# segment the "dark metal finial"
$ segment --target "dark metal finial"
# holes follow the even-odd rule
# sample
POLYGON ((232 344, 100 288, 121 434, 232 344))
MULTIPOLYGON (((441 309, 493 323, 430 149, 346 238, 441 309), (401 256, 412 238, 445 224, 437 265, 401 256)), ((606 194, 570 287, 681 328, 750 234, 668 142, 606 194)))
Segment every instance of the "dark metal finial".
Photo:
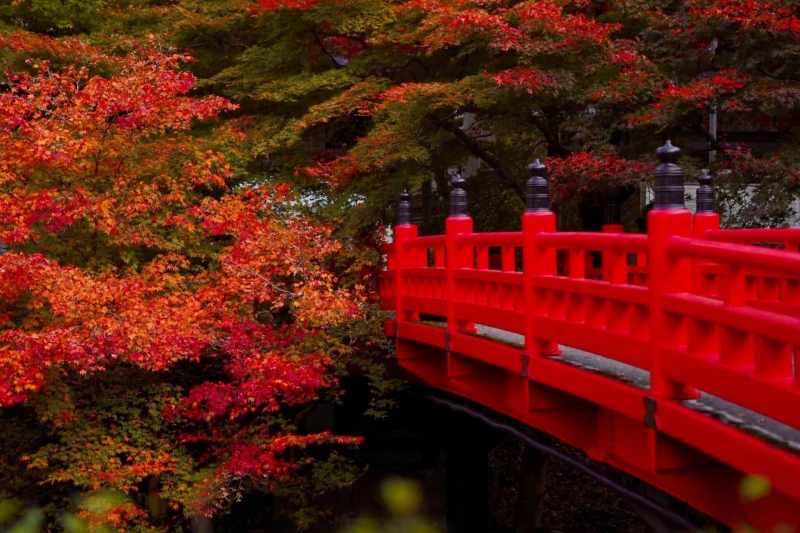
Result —
POLYGON ((449 216, 451 217, 468 216, 468 207, 467 194, 464 189, 465 181, 459 173, 454 176, 451 181, 452 189, 450 193, 450 211, 449 216))
POLYGON ((654 209, 665 209, 684 208, 684 173, 681 167, 676 164, 683 151, 667 140, 664 146, 657 149, 656 153, 662 164, 655 170, 655 192, 654 209))
POLYGON ((550 211, 549 183, 544 177, 548 168, 538 160, 528 166, 529 179, 526 185, 527 190, 526 197, 527 211, 550 211))
POLYGON ((713 183, 713 177, 707 169, 703 169, 697 180, 700 185, 697 191, 697 213, 715 213, 715 199, 713 183))
POLYGON ((612 224, 617 225, 621 224, 621 205, 615 193, 609 192, 606 199, 605 208, 605 224, 612 224))
POLYGON ((397 224, 400 226, 412 224, 412 215, 411 194, 405 189, 400 195, 400 202, 398 206, 398 220, 397 224))

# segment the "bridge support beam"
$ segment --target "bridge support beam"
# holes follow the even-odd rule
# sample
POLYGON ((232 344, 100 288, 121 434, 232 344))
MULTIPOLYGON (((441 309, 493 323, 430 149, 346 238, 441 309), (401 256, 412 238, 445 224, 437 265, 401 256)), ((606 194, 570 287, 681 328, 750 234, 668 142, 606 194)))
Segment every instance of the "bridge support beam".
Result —
POLYGON ((446 419, 451 431, 451 438, 445 450, 447 471, 446 502, 447 533, 467 533, 488 530, 489 511, 488 506, 488 454, 498 443, 502 435, 470 417, 449 412, 446 419))
POLYGON ((546 475, 550 457, 536 449, 526 446, 521 460, 516 519, 517 523, 517 533, 540 533, 542 529, 542 517, 543 505, 546 487, 546 475))

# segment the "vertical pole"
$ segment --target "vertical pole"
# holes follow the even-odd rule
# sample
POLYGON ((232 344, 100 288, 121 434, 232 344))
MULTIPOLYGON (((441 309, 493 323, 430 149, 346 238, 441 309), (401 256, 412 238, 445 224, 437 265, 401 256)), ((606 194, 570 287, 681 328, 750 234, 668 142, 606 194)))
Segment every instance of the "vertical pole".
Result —
POLYGON ((489 526, 488 485, 488 455, 500 439, 500 435, 480 422, 461 414, 449 412, 441 423, 447 425, 451 437, 446 450, 446 516, 448 533, 467 533, 487 531, 489 526))
POLYGON ((521 479, 519 485, 516 515, 518 533, 543 533, 542 520, 546 487, 546 473, 550 458, 549 456, 527 445, 523 452, 521 464, 519 470, 521 479))
MULTIPOLYGON (((617 284, 628 284, 627 265, 627 254, 623 252, 606 250, 602 252, 602 280, 617 284)), ((624 233, 624 227, 621 223, 621 207, 615 196, 609 192, 605 206, 605 221, 601 228, 601 233, 624 233)))
POLYGON ((527 363, 533 357, 544 355, 561 355, 557 345, 541 341, 537 336, 535 321, 537 316, 545 315, 548 303, 537 297, 533 284, 533 275, 557 275, 556 249, 541 249, 536 246, 535 237, 539 233, 556 231, 556 216, 550 209, 549 184, 544 177, 547 170, 545 165, 536 160, 528 169, 530 178, 527 183, 526 210, 522 217, 523 257, 523 286, 525 306, 525 344, 522 356, 523 374, 527 376, 527 363))
POLYGON ((611 193, 609 193, 606 200, 605 207, 605 213, 604 224, 602 225, 601 232, 606 233, 624 233, 624 227, 621 223, 621 205, 615 196, 611 193))
MULTIPOLYGON (((715 230, 720 228, 720 216, 715 210, 715 200, 713 184, 713 176, 709 174, 709 171, 704 169, 698 179, 699 187, 697 191, 697 207, 693 219, 693 237, 699 239, 703 238, 703 233, 708 230, 715 230)), ((714 295, 714 279, 712 275, 704 275, 702 271, 706 263, 699 261, 693 261, 693 289, 695 294, 702 295, 714 295)))
POLYGON ((455 318, 456 300, 463 300, 463 295, 459 294, 455 276, 456 269, 473 267, 473 247, 458 247, 455 241, 456 235, 464 233, 473 233, 473 222, 468 213, 468 207, 467 194, 464 188, 465 181, 460 175, 456 175, 451 181, 452 189, 450 195, 450 212, 446 222, 446 254, 448 314, 447 319, 448 333, 474 332, 474 324, 467 322, 455 318))
POLYGON ((405 242, 418 236, 418 227, 412 223, 412 216, 411 195, 405 190, 400 196, 401 201, 398 207, 398 221, 395 227, 395 276, 396 298, 395 340, 398 359, 403 357, 399 336, 397 331, 403 321, 417 319, 416 313, 405 308, 404 303, 404 297, 407 293, 404 271, 409 268, 417 267, 417 250, 410 250, 405 247, 405 242))
MULTIPOLYGON (((717 100, 713 99, 710 103, 709 124, 709 133, 713 139, 714 143, 716 143, 718 126, 717 119, 717 100)), ((712 56, 712 61, 718 46, 718 40, 715 36, 706 49, 712 56)), ((715 162, 716 150, 714 150, 714 144, 710 142, 709 147, 708 161, 710 165, 715 162)))
POLYGON ((686 333, 682 322, 679 318, 664 311, 662 301, 664 294, 690 292, 692 284, 692 274, 689 261, 672 258, 665 251, 665 241, 675 235, 689 237, 692 231, 692 213, 684 206, 684 172, 676 163, 683 152, 668 141, 656 151, 661 164, 655 172, 655 199, 653 208, 648 215, 648 241, 650 265, 650 328, 652 360, 650 389, 653 398, 678 399, 698 396, 692 390, 687 390, 679 383, 664 376, 665 346, 686 343, 686 333))

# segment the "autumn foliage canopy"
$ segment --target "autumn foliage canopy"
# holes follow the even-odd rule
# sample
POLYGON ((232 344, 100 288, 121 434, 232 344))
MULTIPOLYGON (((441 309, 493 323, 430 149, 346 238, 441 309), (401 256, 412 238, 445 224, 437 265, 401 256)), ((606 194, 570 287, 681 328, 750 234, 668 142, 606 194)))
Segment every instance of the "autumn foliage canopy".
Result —
MULTIPOLYGON (((28 59, 25 71, 8 71, 0 102, 0 177, 0 238, 10 250, 0 256, 0 322, 0 407, 36 405, 38 419, 67 434, 19 458, 29 469, 43 473, 43 482, 72 484, 85 491, 116 489, 126 494, 146 491, 141 482, 157 478, 168 506, 186 513, 212 514, 239 496, 243 482, 268 486, 289 481, 304 464, 287 451, 321 443, 357 444, 358 440, 322 433, 301 435, 270 414, 312 401, 337 382, 331 366, 347 352, 326 337, 333 327, 363 319, 365 299, 360 285, 342 286, 335 272, 342 245, 330 237, 332 228, 293 211, 290 187, 239 183, 225 152, 246 137, 247 121, 229 121, 207 136, 194 136, 192 126, 238 108, 225 98, 191 96, 197 78, 184 68, 191 56, 159 50, 155 41, 136 47, 124 56, 108 55, 81 41, 15 34, 0 40, 0 47, 35 56, 43 52, 52 59, 28 59), (83 387, 94 388, 104 402, 91 397, 83 387)), ((127 500, 102 518, 120 528, 153 520, 152 513, 127 500)))

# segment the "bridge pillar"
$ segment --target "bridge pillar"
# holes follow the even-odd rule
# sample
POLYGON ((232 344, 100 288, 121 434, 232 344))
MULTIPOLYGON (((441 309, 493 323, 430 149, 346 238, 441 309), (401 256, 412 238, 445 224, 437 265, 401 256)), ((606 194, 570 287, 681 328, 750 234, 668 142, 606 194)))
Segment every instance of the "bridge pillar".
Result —
POLYGON ((397 337, 398 324, 405 321, 418 319, 418 314, 406 310, 404 304, 404 296, 407 292, 403 269, 418 267, 418 251, 406 249, 404 245, 404 241, 418 237, 418 230, 416 225, 412 224, 412 216, 411 195, 405 190, 400 196, 401 201, 398 210, 398 222, 394 229, 395 248, 396 319, 395 317, 396 352, 398 359, 405 358, 404 347, 397 337))
MULTIPOLYGON (((693 218, 693 236, 699 239, 703 238, 704 231, 712 230, 720 229, 720 216, 715 211, 715 202, 713 184, 713 178, 705 168, 697 180, 700 185, 697 191, 697 208, 693 218)), ((715 286, 716 276, 703 273, 705 262, 699 261, 693 261, 693 288, 695 294, 704 295, 715 295, 717 291, 715 286)))
POLYGON ((527 367, 526 358, 548 355, 553 356, 562 354, 556 344, 545 342, 538 337, 534 323, 536 316, 546 314, 547 302, 537 299, 533 288, 532 275, 557 275, 556 251, 552 248, 543 250, 536 246, 535 239, 539 233, 556 232, 556 216, 550 209, 549 185, 544 176, 548 168, 537 160, 527 168, 530 178, 527 183, 526 210, 522 217, 523 259, 523 288, 526 314, 525 321, 523 364, 527 367))
MULTIPOLYGON (((460 175, 456 175, 451 182, 453 188, 450 194, 450 213, 445 222, 446 234, 446 262, 448 285, 448 327, 448 333, 475 332, 474 323, 461 321, 456 318, 456 301, 463 299, 457 293, 458 288, 455 278, 455 270, 459 268, 472 268, 474 264, 473 247, 459 247, 455 241, 457 234, 472 233, 473 229, 473 220, 468 214, 467 194, 464 188, 465 181, 460 175)), ((448 346, 448 372, 450 375, 449 350, 448 346)))
MULTIPOLYGON (((627 265, 627 254, 619 251, 606 250, 602 252, 602 279, 611 283, 620 284, 628 284, 627 265)), ((615 195, 609 194, 606 201, 605 208, 605 222, 601 229, 601 233, 624 233, 624 227, 621 222, 621 206, 615 195)))
MULTIPOLYGON (((671 379, 666 378, 663 371, 666 346, 685 344, 687 334, 683 323, 663 311, 662 298, 665 294, 691 292, 692 284, 692 272, 690 261, 674 259, 666 253, 666 241, 673 236, 691 237, 692 233, 692 213, 684 206, 684 171, 676 164, 682 153, 681 149, 672 145, 669 140, 656 151, 661 164, 655 172, 655 205, 648 215, 648 238, 650 270, 649 278, 651 299, 650 314, 650 338, 652 349, 651 378, 650 389, 653 397, 667 399, 681 399, 697 397, 696 392, 671 379)), ((657 420, 653 419, 649 422, 655 430, 657 420)))
POLYGON ((488 530, 489 511, 488 506, 488 454, 499 442, 501 435, 475 419, 457 413, 448 413, 443 422, 450 427, 450 439, 445 448, 446 458, 446 505, 447 533, 470 533, 488 530))
POLYGON ((542 515, 546 484, 546 472, 550 460, 549 456, 531 447, 525 446, 519 470, 520 476, 516 516, 517 526, 517 533, 540 533, 542 529, 542 515))

